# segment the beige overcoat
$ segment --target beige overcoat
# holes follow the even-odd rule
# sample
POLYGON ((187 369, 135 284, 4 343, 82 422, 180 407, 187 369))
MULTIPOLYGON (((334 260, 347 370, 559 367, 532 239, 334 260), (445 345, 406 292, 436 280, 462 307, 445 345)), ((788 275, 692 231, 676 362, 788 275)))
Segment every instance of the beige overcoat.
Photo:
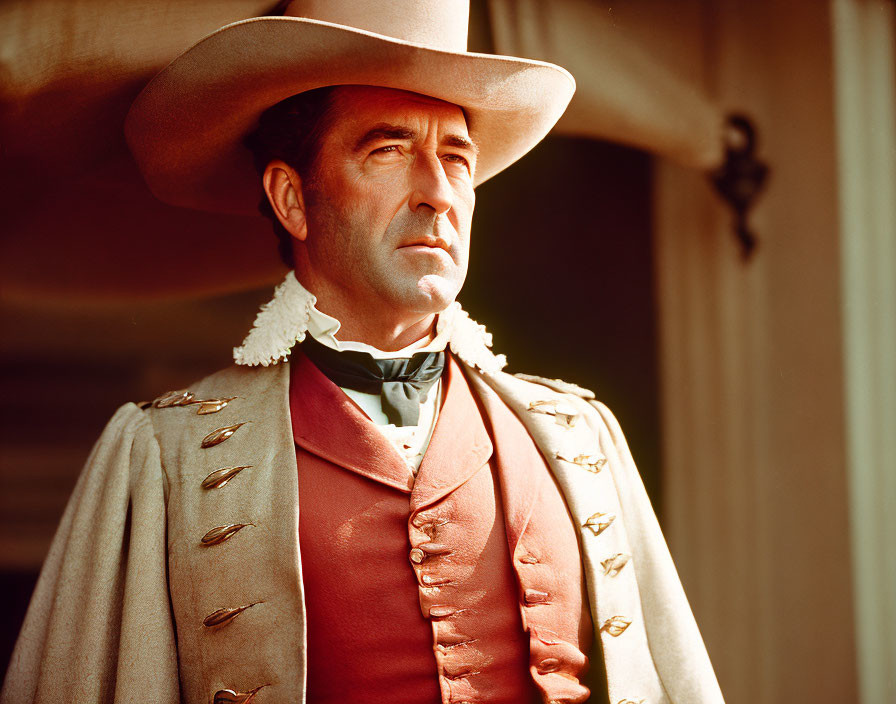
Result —
MULTIPOLYGON (((125 704, 141 702, 208 704, 221 692, 247 693, 259 687, 253 703, 304 703, 305 661, 304 608, 298 534, 298 481, 288 402, 289 367, 287 362, 269 367, 230 367, 189 388, 197 399, 237 397, 218 412, 199 415, 196 405, 145 409, 129 403, 117 410, 93 450, 68 505, 40 577, 0 697, 1 704, 68 701, 125 704), (202 486, 208 474, 227 467, 244 467, 222 486, 202 486), (214 543, 233 525, 244 525, 223 542, 214 543), (202 448, 203 440, 229 435, 225 441, 202 448)), ((655 516, 615 418, 586 391, 561 383, 468 368, 476 393, 495 394, 522 420, 547 459, 580 530, 580 544, 596 637, 603 647, 611 704, 718 704, 723 698, 655 516)))

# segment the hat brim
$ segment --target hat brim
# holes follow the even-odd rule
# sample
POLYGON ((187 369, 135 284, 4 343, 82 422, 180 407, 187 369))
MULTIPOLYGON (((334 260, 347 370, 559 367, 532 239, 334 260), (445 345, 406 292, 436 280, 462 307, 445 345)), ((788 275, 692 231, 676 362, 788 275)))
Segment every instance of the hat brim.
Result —
POLYGON ((265 109, 293 95, 319 87, 335 85, 372 85, 416 92, 457 104, 465 110, 470 135, 480 149, 474 184, 478 185, 519 159, 541 141, 564 112, 575 90, 574 78, 561 67, 545 62, 494 55, 445 51, 341 25, 295 17, 260 17, 230 24, 209 35, 175 59, 150 82, 133 103, 124 126, 127 141, 150 189, 159 199, 171 204, 215 212, 256 213, 261 191, 250 153, 242 143, 265 109))

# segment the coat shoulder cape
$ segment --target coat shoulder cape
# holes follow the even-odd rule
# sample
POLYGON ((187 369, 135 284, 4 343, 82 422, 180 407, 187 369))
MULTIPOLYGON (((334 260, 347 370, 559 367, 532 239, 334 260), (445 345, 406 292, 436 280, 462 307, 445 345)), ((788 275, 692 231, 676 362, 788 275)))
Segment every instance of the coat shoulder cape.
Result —
MULTIPOLYGON (((304 607, 298 546, 297 477, 288 410, 288 363, 265 368, 230 367, 189 387, 196 399, 237 397, 218 413, 198 416, 195 406, 141 409, 132 403, 120 407, 96 444, 77 483, 47 557, 4 683, 0 704, 67 700, 121 703, 139 701, 206 703, 219 691, 247 692, 260 685, 254 704, 304 700, 304 607), (201 484, 210 473, 229 467, 244 467, 224 487, 208 489, 201 484), (223 629, 207 628, 202 621, 222 609, 247 607, 223 629), (244 524, 224 545, 206 546, 200 540, 215 528, 244 524), (204 449, 200 444, 213 430, 240 425, 227 440, 204 449)), ((496 372, 483 374, 468 367, 475 391, 498 396, 523 422, 545 456, 580 530, 580 544, 595 631, 604 653, 609 701, 715 703, 724 701, 652 509, 615 417, 602 404, 575 390, 496 372)))
POLYGON ((5 704, 59 701, 121 702, 142 700, 149 691, 157 702, 179 701, 176 641, 166 582, 166 479, 160 463, 159 447, 148 415, 131 402, 118 409, 94 447, 74 489, 46 559, 13 654, 0 700, 5 704))

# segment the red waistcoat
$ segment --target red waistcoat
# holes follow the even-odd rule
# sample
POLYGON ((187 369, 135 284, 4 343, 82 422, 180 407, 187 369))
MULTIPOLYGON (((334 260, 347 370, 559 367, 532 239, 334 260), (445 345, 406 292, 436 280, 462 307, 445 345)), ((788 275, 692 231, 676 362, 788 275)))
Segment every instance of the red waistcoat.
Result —
POLYGON ((457 363, 450 356, 443 382, 443 403, 434 433, 416 479, 392 446, 356 405, 301 354, 294 354, 291 381, 291 415, 298 460, 300 544, 306 607, 309 704, 438 704, 476 702, 511 704, 545 701, 584 702, 589 691, 579 683, 591 642, 591 623, 583 590, 577 538, 562 497, 525 428, 498 399, 486 399, 482 410, 457 363))

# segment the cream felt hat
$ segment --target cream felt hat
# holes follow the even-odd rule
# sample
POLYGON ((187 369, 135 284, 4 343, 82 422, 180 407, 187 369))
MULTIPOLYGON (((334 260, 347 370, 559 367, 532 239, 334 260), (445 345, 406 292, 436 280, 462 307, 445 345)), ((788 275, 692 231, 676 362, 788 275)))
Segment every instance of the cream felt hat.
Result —
POLYGON ((475 181, 478 185, 519 159, 542 140, 567 107, 575 89, 574 78, 561 67, 541 61, 467 52, 468 0, 292 0, 282 16, 259 17, 229 24, 196 43, 155 76, 132 104, 125 125, 126 140, 147 183, 156 197, 170 204, 217 212, 256 213, 262 189, 248 150, 241 144, 265 109, 295 94, 323 86, 361 84, 413 91, 457 104, 465 109, 470 135, 480 149, 475 181))

